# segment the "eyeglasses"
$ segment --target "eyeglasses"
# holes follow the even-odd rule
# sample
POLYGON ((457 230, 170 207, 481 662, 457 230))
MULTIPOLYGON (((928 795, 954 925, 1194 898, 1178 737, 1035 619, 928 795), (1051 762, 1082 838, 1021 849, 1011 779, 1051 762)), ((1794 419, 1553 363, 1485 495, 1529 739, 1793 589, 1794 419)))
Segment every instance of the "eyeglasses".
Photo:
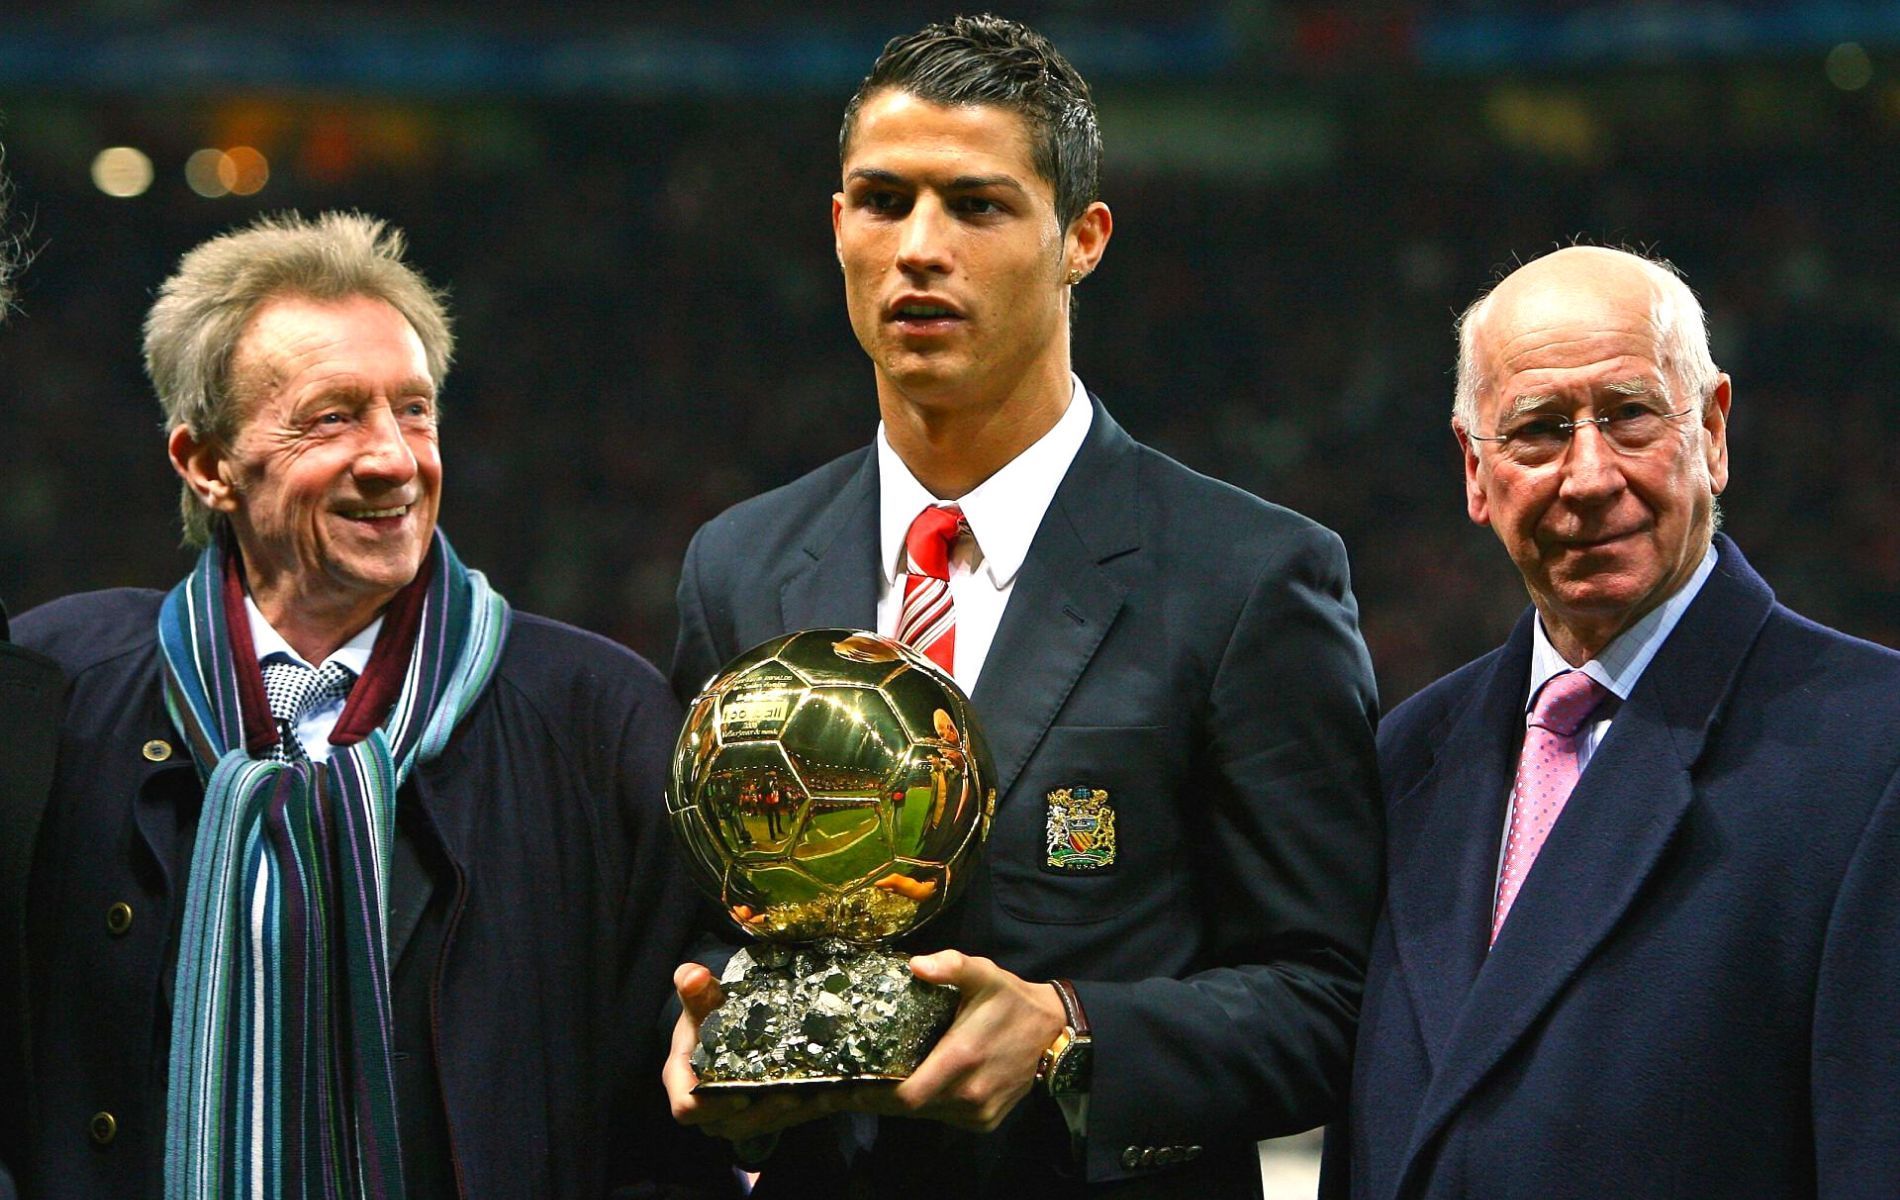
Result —
POLYGON ((1667 413, 1650 404, 1630 400, 1602 416, 1568 419, 1545 413, 1531 413, 1503 424, 1496 435, 1467 434, 1472 440, 1497 444, 1501 455, 1520 465, 1544 465, 1563 456, 1578 428, 1595 425, 1607 444, 1622 455, 1642 454, 1659 442, 1675 420, 1696 410, 1694 405, 1667 413))

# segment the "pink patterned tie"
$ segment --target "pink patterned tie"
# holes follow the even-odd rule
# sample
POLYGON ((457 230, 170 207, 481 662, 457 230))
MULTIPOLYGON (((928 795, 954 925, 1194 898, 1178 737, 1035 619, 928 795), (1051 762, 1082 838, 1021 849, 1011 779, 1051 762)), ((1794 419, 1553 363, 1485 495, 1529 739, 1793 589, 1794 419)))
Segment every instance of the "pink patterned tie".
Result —
POLYGON ((955 541, 966 526, 959 508, 930 506, 924 509, 912 522, 905 537, 908 558, 904 600, 897 626, 896 639, 914 647, 948 672, 953 672, 955 632, 955 617, 948 581, 949 558, 955 541))
POLYGON ((1512 812, 1503 869, 1499 880, 1491 940, 1493 944, 1523 883, 1579 777, 1578 755, 1583 735, 1579 732, 1609 692, 1601 684, 1579 671, 1566 671, 1551 678, 1538 692, 1528 724, 1512 794, 1512 812))

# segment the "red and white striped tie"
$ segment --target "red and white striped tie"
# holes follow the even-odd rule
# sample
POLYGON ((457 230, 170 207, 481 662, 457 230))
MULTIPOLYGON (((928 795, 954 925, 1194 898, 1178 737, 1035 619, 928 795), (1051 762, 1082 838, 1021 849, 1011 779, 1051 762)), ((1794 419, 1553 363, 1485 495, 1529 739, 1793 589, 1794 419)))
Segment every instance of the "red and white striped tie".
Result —
POLYGON ((908 561, 903 604, 896 628, 896 640, 910 645, 950 673, 954 669, 955 617, 948 580, 949 559, 954 543, 966 527, 960 508, 933 506, 925 508, 912 522, 905 537, 908 561))

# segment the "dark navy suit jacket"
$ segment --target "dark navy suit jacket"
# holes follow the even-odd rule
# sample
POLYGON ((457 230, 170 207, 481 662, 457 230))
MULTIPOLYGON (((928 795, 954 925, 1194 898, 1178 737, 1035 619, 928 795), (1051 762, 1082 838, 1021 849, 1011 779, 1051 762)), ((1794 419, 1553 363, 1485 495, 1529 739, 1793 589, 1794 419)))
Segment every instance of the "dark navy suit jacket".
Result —
MULTIPOLYGON (((1197 474, 1131 440, 1097 403, 1090 431, 1039 526, 971 698, 999 768, 998 805, 983 865, 950 913, 918 933, 917 949, 947 946, 990 957, 1027 979, 1074 978, 1097 1037, 1086 1162, 1074 1172, 1055 1106, 1033 1093, 996 1135, 978 1137, 929 1121, 886 1121, 852 1168, 798 1157, 819 1138, 789 1138, 766 1167, 759 1194, 1060 1196, 1119 1180, 1118 1196, 1258 1195, 1256 1138, 1310 1127, 1332 1114, 1344 1083, 1364 949, 1375 907, 1379 848, 1373 737, 1376 701, 1339 539, 1305 518, 1197 474), (1074 785, 1106 790, 1117 813, 1118 864, 1089 876, 1046 866, 1047 794, 1074 785)), ((877 457, 867 448, 728 512, 701 529, 688 552, 680 588, 681 634, 672 679, 687 697, 736 653, 791 629, 826 626, 875 628, 879 565, 877 457)))
POLYGON ((1350 1127, 1330 1131, 1325 1192, 1367 1200, 1469 1197, 1491 1200, 1892 1197, 1900 1190, 1900 655, 1811 623, 1781 606, 1727 537, 1717 537, 1718 566, 1614 717, 1488 954, 1486 941, 1505 800, 1523 727, 1533 614, 1526 614, 1505 646, 1433 685, 1385 718, 1379 739, 1391 834, 1387 903, 1374 944, 1355 1062, 1350 1127))

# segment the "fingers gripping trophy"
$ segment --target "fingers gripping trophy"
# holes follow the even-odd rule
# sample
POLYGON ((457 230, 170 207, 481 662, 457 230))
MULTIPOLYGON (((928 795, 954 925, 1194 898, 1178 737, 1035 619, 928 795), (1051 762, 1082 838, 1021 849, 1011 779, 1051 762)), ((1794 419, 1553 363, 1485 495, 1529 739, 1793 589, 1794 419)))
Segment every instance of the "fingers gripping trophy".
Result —
POLYGON ((869 632, 818 628, 776 638, 738 656, 694 699, 676 748, 668 783, 668 812, 698 882, 749 938, 720 979, 726 1002, 706 1018, 692 1062, 702 1089, 818 1084, 858 1079, 902 1079, 914 1069, 957 1011, 957 990, 915 979, 904 956, 883 946, 930 920, 957 895, 978 858, 995 802, 991 759, 966 697, 947 673, 911 648, 869 632))

